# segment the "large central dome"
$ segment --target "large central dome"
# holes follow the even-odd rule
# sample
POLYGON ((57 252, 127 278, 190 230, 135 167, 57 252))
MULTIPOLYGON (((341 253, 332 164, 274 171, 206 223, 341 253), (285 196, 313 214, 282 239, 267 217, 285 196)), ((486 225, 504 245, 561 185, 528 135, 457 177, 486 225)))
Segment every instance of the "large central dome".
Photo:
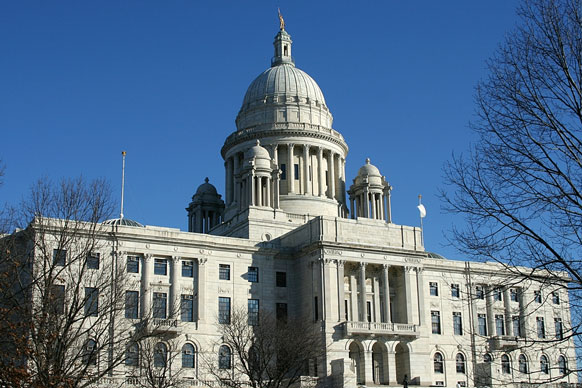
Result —
POLYGON ((275 55, 272 60, 272 66, 259 75, 250 85, 246 93, 236 121, 238 131, 254 128, 275 123, 301 123, 312 124, 328 128, 332 127, 332 116, 326 104, 322 91, 314 80, 305 72, 295 67, 294 61, 291 55, 291 37, 285 30, 281 30, 274 39, 275 55))

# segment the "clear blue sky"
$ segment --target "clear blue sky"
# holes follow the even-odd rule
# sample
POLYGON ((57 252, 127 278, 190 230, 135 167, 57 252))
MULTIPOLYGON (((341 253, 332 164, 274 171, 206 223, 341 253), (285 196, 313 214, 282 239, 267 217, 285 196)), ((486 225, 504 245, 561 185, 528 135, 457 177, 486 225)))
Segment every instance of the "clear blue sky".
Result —
POLYGON ((516 0, 482 1, 195 1, 23 1, 0 2, 0 157, 7 167, 4 186, 0 188, 0 202, 17 202, 39 177, 107 177, 118 196, 120 189, 121 150, 127 150, 126 216, 146 224, 186 228, 186 206, 206 175, 224 193, 224 167, 219 151, 225 138, 235 129, 234 121, 248 84, 271 63, 273 39, 278 30, 277 7, 281 8, 294 42, 293 51, 297 66, 312 76, 319 84, 334 117, 334 128, 343 134, 350 148, 347 160, 348 185, 368 156, 393 186, 393 219, 398 224, 418 225, 417 195, 421 193, 429 214, 425 220, 426 248, 451 258, 462 259, 453 248, 445 246, 447 229, 463 221, 442 213, 437 191, 442 185, 442 165, 453 153, 465 152, 472 138, 468 125, 474 111, 473 97, 475 84, 486 75, 485 61, 516 23, 516 0))

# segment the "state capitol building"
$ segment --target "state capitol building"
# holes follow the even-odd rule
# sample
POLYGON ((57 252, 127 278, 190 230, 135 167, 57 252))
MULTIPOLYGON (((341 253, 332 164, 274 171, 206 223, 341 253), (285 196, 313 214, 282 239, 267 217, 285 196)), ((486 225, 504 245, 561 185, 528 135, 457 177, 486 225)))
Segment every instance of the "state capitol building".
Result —
MULTIPOLYGON (((292 52, 292 40, 283 23, 274 40, 274 53, 269 67, 250 83, 236 119, 236 130, 227 137, 221 150, 225 168, 225 192, 221 196, 207 178, 198 188, 187 207, 188 231, 143 225, 123 217, 106 222, 108 232, 114 232, 117 240, 112 253, 110 244, 99 254, 103 261, 110 256, 124 265, 137 286, 127 290, 139 305, 134 314, 154 309, 159 318, 169 321, 170 333, 181 345, 179 357, 188 357, 183 376, 195 381, 206 381, 199 357, 202 352, 219 352, 213 344, 220 340, 218 321, 229 316, 235 307, 310 320, 320 330, 326 351, 306 371, 313 384, 323 387, 329 380, 346 387, 380 385, 401 386, 405 378, 410 385, 455 387, 506 386, 547 381, 575 382, 576 376, 567 373, 568 366, 577 363, 573 339, 560 341, 571 326, 568 294, 563 287, 543 285, 543 278, 518 279, 500 264, 452 261, 424 249, 421 228, 395 224, 391 214, 391 185, 369 158, 363 161, 356 177, 346 177, 346 159, 349 148, 341 133, 332 127, 333 118, 319 85, 305 72, 296 67, 292 52)), ((116 374, 131 375, 131 366, 123 363, 116 374)), ((221 346, 221 357, 230 355, 231 350, 221 346)))

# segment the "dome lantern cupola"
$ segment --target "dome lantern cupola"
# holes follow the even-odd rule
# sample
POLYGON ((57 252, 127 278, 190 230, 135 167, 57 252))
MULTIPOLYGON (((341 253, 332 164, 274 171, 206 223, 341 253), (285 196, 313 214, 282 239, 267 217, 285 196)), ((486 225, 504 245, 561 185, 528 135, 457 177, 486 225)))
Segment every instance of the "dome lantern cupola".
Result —
POLYGON ((274 45, 275 51, 274 56, 271 61, 271 67, 277 66, 281 64, 288 64, 294 66, 294 60, 291 55, 291 51, 292 41, 290 36, 283 28, 278 33, 275 38, 274 45))

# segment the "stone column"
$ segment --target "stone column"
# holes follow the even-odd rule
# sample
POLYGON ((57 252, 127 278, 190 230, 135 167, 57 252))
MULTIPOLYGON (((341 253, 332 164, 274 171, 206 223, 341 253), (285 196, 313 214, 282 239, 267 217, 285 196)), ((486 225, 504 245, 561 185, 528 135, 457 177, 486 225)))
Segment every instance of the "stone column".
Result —
POLYGON ((151 302, 150 287, 151 277, 153 273, 153 258, 151 254, 145 254, 143 257, 143 262, 141 278, 141 303, 142 301, 141 315, 142 319, 146 319, 151 317, 152 313, 151 308, 151 302))
POLYGON ((386 197, 387 205, 387 221, 388 223, 392 223, 391 210, 391 194, 389 189, 386 197))
POLYGON ((418 321, 421 326, 425 325, 426 316, 425 303, 425 285, 423 273, 425 268, 416 268, 417 273, 417 277, 418 307, 419 321, 418 321))
POLYGON ((323 182, 324 178, 323 167, 323 148, 319 146, 317 154, 318 160, 318 179, 319 193, 318 193, 320 197, 324 196, 323 182))
POLYGON ((280 182, 278 173, 276 173, 273 182, 274 189, 273 198, 273 208, 278 209, 279 207, 279 182, 280 182))
POLYGON ((382 322, 383 319, 381 313, 382 310, 380 306, 381 304, 381 295, 379 286, 380 280, 380 276, 376 276, 376 270, 372 278, 373 284, 373 302, 374 308, 373 315, 373 319, 372 321, 377 323, 382 322))
POLYGON ((377 219, 376 210, 376 195, 375 193, 371 193, 372 198, 371 205, 371 213, 372 213, 370 218, 375 219, 377 219))
POLYGON ((510 291, 509 287, 504 287, 503 294, 504 307, 505 325, 505 331, 507 336, 513 336, 512 312, 511 307, 510 291))
POLYGON ((169 319, 177 319, 180 315, 181 310, 180 301, 180 290, 179 286, 180 270, 181 257, 177 256, 173 256, 171 259, 170 284, 170 298, 169 319))
POLYGON ((231 202, 230 197, 230 193, 231 181, 232 177, 231 170, 230 158, 227 158, 224 163, 225 169, 225 203, 227 207, 231 202))
POLYGON ((355 276, 354 275, 350 275, 350 280, 351 298, 350 302, 351 306, 351 310, 349 316, 350 321, 356 321, 356 323, 359 319, 358 295, 357 281, 355 276))
POLYGON ((388 375, 388 384, 392 386, 396 386, 397 384, 396 367, 396 363, 395 352, 392 350, 388 350, 387 354, 388 364, 388 371, 387 369, 388 375))
POLYGON ((239 172, 239 162, 238 155, 236 154, 232 156, 233 162, 233 176, 234 196, 233 201, 239 203, 240 203, 240 183, 238 178, 236 178, 239 172))
POLYGON ((304 193, 307 194, 311 194, 311 185, 309 179, 310 158, 309 154, 309 150, 310 146, 305 144, 303 148, 304 152, 304 157, 303 155, 304 163, 304 184, 305 188, 304 193))
POLYGON ((350 215, 351 219, 355 219, 354 202, 354 201, 353 197, 350 197, 350 209, 351 213, 350 215))
POLYGON ((288 193, 293 193, 295 192, 294 187, 294 160, 293 156, 294 144, 288 144, 288 166, 287 171, 288 189, 288 193))
POLYGON ((256 191, 257 201, 256 205, 259 206, 263 206, 262 189, 262 178, 261 176, 257 176, 255 177, 256 185, 256 191))
POLYGON ((270 207, 271 207, 272 200, 271 195, 272 197, 272 190, 271 188, 272 186, 270 177, 266 177, 265 180, 266 181, 265 188, 266 193, 265 200, 265 206, 270 207))
POLYGON ((344 273, 344 260, 335 260, 337 267, 338 301, 338 321, 343 321, 345 318, 345 296, 344 273))
POLYGON ((332 301, 331 280, 330 267, 334 260, 326 259, 321 260, 323 278, 323 282, 322 287, 323 289, 321 305, 322 305, 322 319, 325 320, 332 318, 332 301))
POLYGON ((365 269, 366 265, 364 262, 360 262, 360 274, 359 272, 360 278, 360 298, 358 309, 360 313, 359 316, 359 322, 367 322, 366 315, 367 310, 366 307, 366 280, 365 269))
POLYGON ((370 209, 370 205, 369 192, 367 186, 364 190, 363 197, 364 195, 364 212, 363 216, 367 218, 370 218, 370 214, 369 213, 370 209))
POLYGON ((389 264, 383 264, 382 278, 383 282, 383 289, 384 295, 383 293, 384 313, 384 322, 391 323, 390 308, 390 299, 389 276, 389 264))
POLYGON ((250 200, 247 202, 249 202, 249 206, 253 206, 256 204, 255 201, 255 180, 254 171, 250 170, 252 171, 249 174, 248 180, 249 184, 249 194, 250 200))
POLYGON ((198 268, 198 278, 197 307, 198 319, 201 323, 205 321, 205 307, 207 303, 205 295, 206 279, 206 266, 207 258, 197 258, 198 268))
POLYGON ((406 305, 407 309, 407 323, 412 324, 416 323, 415 317, 418 306, 416 300, 416 296, 413 291, 413 276, 415 276, 414 272, 415 268, 413 267, 407 266, 404 267, 405 285, 406 305))
POLYGON ((342 183, 343 183, 341 188, 342 192, 341 198, 343 203, 345 204, 346 202, 346 196, 345 198, 346 192, 346 182, 345 163, 345 158, 342 157, 340 160, 341 160, 342 181, 342 183))
POLYGON ((373 378, 373 368, 372 351, 368 349, 365 348, 363 353, 364 369, 363 367, 364 375, 363 377, 364 381, 364 385, 370 386, 369 385, 374 385, 373 378))
POLYGON ((496 334, 495 319, 493 309, 493 302, 492 287, 488 284, 485 288, 486 303, 487 317, 487 328, 489 336, 494 336, 498 334, 496 334))
POLYGON ((329 188, 328 186, 329 194, 329 198, 334 199, 335 199, 335 165, 335 155, 331 150, 329 153, 328 171, 329 181, 329 188))

